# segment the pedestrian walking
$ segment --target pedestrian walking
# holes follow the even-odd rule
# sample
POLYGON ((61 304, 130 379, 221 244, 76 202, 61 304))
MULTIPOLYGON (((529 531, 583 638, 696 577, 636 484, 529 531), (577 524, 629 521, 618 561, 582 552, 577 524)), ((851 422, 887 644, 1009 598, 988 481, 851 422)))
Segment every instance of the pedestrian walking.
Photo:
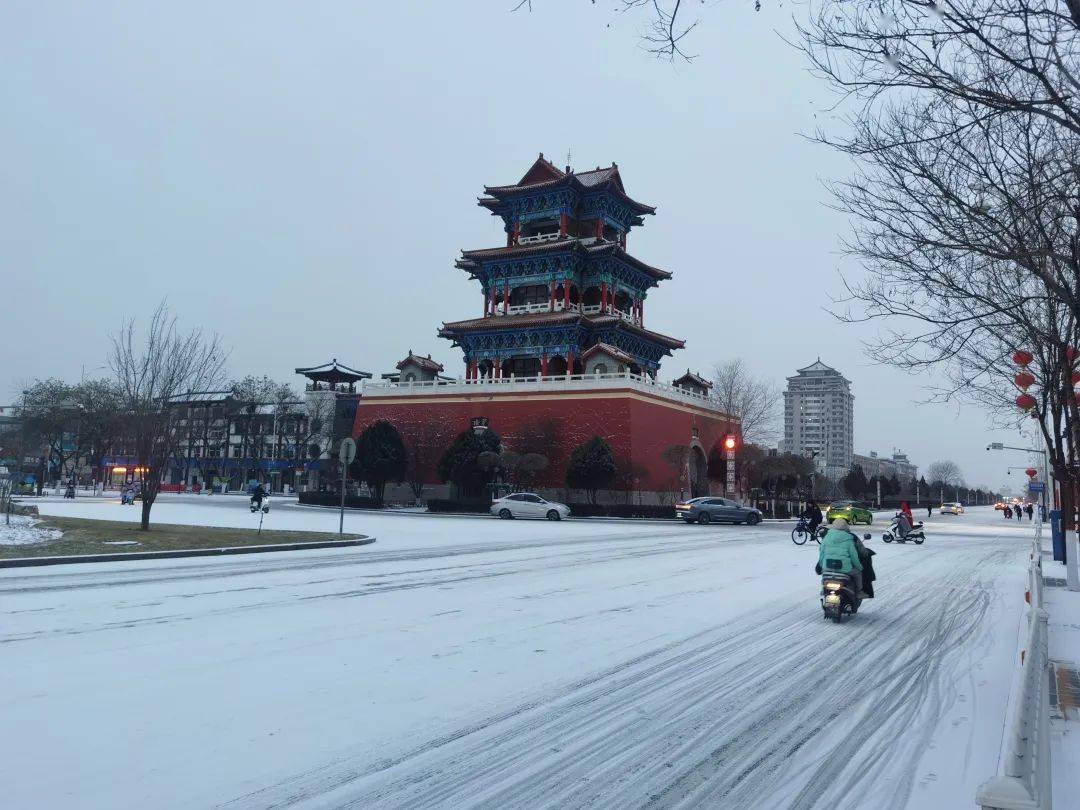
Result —
POLYGON ((1032 504, 1028 503, 1025 507, 1025 511, 1028 517, 1030 523, 1033 519, 1034 508, 1032 504))
POLYGON ((928 518, 932 516, 932 506, 933 505, 929 504, 927 506, 928 518))

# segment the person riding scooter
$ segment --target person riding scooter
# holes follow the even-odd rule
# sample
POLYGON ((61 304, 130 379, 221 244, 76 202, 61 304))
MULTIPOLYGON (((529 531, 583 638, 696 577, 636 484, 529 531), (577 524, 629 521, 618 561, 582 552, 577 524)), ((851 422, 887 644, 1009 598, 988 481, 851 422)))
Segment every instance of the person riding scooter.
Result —
POLYGON ((905 539, 912 529, 913 524, 907 512, 901 511, 896 514, 896 520, 897 532, 900 539, 905 539))
POLYGON ((262 503, 266 496, 266 492, 262 485, 259 483, 253 491, 251 498, 251 504, 253 508, 253 511, 257 511, 262 508, 262 503))
POLYGON ((863 590, 863 567, 855 537, 850 531, 846 520, 837 517, 832 523, 829 530, 821 540, 818 565, 816 569, 819 574, 826 572, 846 574, 852 577, 859 600, 868 596, 863 590))

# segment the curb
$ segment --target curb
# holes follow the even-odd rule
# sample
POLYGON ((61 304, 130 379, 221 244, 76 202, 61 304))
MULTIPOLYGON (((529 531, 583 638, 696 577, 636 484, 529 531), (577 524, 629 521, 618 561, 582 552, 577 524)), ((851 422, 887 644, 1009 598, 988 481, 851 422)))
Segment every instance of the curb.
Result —
POLYGON ((0 569, 40 566, 105 562, 119 562, 131 560, 145 560, 246 554, 363 546, 375 543, 377 538, 364 536, 349 540, 322 541, 252 546, 144 552, 75 555, 44 557, 32 557, 0 559, 0 569))
MULTIPOLYGON (((408 511, 389 508, 380 510, 366 507, 346 507, 346 513, 363 513, 384 516, 422 518, 489 519, 498 517, 489 513, 483 513, 408 511)), ((679 517, 661 518, 642 518, 607 516, 572 516, 563 518, 563 522, 601 522, 617 524, 645 524, 668 525, 682 522, 679 517)), ((339 506, 330 506, 296 503, 280 508, 327 509, 339 510, 339 506)), ((793 523, 797 518, 763 518, 761 523, 793 523)))

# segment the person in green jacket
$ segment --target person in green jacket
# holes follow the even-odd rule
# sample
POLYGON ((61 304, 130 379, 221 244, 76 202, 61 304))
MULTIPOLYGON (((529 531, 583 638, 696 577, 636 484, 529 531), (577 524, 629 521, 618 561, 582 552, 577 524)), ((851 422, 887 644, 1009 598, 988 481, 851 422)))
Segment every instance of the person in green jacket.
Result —
POLYGON ((818 565, 823 573, 831 572, 849 574, 853 577, 857 593, 862 597, 862 566, 856 545, 854 536, 849 530, 846 520, 838 518, 832 522, 829 530, 821 540, 818 565))

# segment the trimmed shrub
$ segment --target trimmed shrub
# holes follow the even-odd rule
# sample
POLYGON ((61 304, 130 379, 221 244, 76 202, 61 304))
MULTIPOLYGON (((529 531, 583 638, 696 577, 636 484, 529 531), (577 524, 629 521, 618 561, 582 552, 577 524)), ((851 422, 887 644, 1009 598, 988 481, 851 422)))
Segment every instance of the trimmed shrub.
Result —
POLYGON ((577 503, 579 504, 568 504, 574 517, 609 517, 632 518, 651 518, 672 519, 676 517, 674 507, 669 505, 606 504, 600 505, 577 503))
POLYGON ((482 499, 471 500, 432 499, 427 501, 427 508, 429 512, 453 513, 489 513, 491 501, 482 499))
MULTIPOLYGON (((340 495, 332 492, 303 492, 298 495, 299 503, 311 505, 339 507, 341 502, 340 495)), ((374 499, 366 496, 348 496, 344 499, 346 508, 363 509, 375 509, 380 508, 374 499)))

